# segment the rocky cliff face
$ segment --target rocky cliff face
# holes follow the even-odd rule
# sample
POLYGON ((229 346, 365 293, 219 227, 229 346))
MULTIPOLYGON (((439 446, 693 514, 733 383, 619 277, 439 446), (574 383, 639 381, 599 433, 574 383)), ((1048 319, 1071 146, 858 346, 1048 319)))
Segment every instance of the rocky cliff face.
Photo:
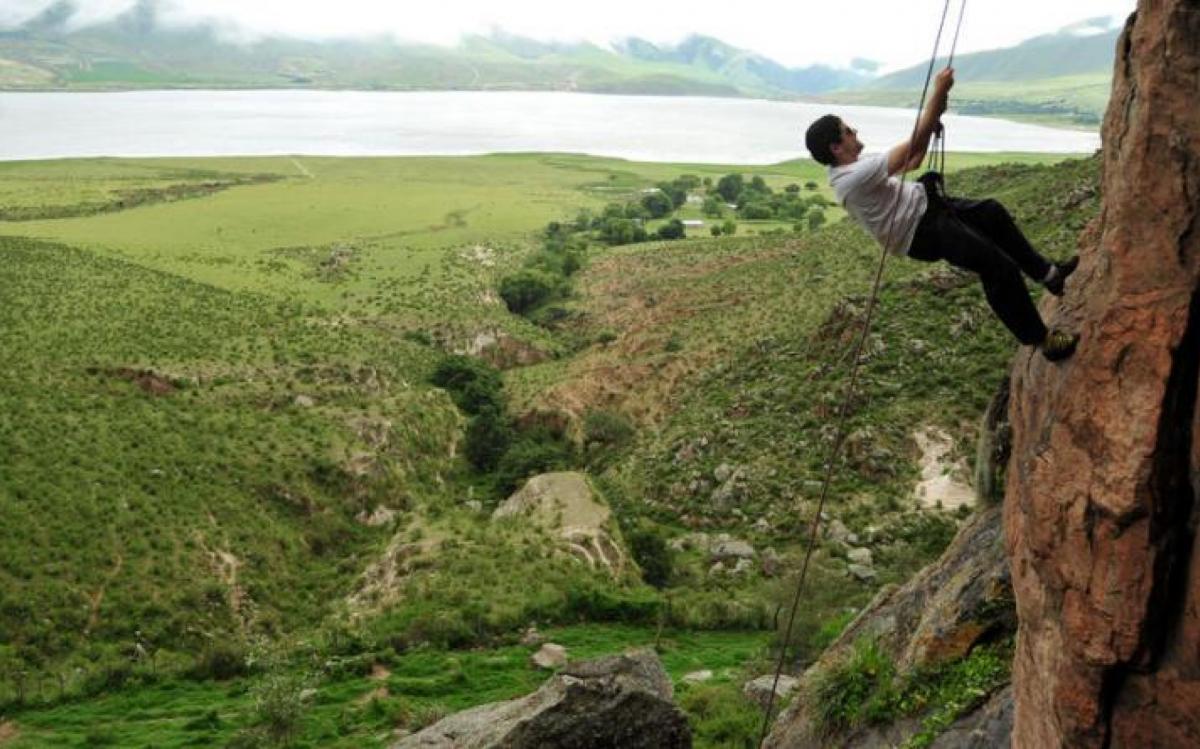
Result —
POLYGON ((1119 42, 1112 98, 1104 126, 1104 201, 1101 214, 1081 241, 1081 264, 1062 302, 1048 301, 1042 312, 1056 326, 1077 330, 1084 336, 1077 355, 1058 366, 1027 350, 1015 363, 1011 410, 1014 440, 1005 504, 1005 529, 1020 623, 1014 670, 1014 747, 1200 747, 1200 551, 1194 544, 1200 471, 1197 400, 1200 351, 1200 0, 1140 0, 1119 42))

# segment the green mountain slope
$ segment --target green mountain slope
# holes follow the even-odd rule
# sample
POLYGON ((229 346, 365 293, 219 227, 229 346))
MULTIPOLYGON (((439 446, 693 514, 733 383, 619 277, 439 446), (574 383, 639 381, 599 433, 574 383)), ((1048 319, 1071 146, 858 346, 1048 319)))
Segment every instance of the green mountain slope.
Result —
MULTIPOLYGON (((961 55, 954 59, 957 83, 952 95, 952 109, 955 113, 974 115, 994 115, 1091 128, 1098 126, 1107 104, 1118 29, 1109 29, 1109 18, 1098 18, 1076 24, 1054 33, 1033 38, 1013 47, 961 55)), ((856 88, 829 95, 829 100, 842 103, 916 107, 928 67, 923 64, 873 79, 856 88)), ((937 66, 945 65, 946 59, 941 58, 937 66)))

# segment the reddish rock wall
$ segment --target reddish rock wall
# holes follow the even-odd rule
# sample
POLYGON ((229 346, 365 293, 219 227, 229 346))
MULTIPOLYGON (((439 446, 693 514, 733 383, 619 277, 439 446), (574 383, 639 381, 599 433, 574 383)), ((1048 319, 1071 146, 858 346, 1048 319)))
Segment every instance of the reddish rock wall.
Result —
POLYGON ((1113 93, 1104 126, 1104 201, 1101 214, 1081 242, 1081 264, 1063 300, 1047 299, 1042 312, 1053 325, 1079 331, 1084 337, 1075 358, 1056 365, 1025 349, 1014 368, 1011 408, 1014 442, 1006 499, 1005 524, 1020 624, 1014 670, 1015 718, 1013 746, 1022 749, 1061 747, 1200 747, 1200 549, 1194 547, 1200 485, 1200 440, 1195 439, 1200 353, 1200 53, 1200 0, 1141 0, 1118 44, 1113 93))

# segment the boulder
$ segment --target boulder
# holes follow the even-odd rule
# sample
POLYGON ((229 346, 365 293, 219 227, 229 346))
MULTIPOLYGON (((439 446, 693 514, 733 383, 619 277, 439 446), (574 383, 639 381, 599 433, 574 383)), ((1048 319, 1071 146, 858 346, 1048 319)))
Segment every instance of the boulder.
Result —
POLYGON ((538 475, 528 480, 524 486, 499 505, 493 513, 493 519, 523 517, 555 534, 563 543, 564 549, 591 567, 608 570, 614 577, 620 575, 626 568, 627 556, 608 507, 593 491, 585 475, 579 472, 556 472, 538 475))
POLYGON ((769 701, 773 685, 775 689, 774 707, 778 708, 782 701, 786 699, 799 685, 799 680, 795 677, 781 674, 776 686, 774 674, 768 674, 746 682, 743 687, 743 693, 748 699, 757 704, 765 710, 769 701))
POLYGON ((982 708, 972 712, 955 722, 930 745, 930 749, 992 749, 996 747, 1007 747, 1012 745, 1013 710, 1014 706, 1012 688, 1009 686, 993 694, 982 708))
POLYGON ((859 564, 852 563, 847 566, 848 572, 856 579, 861 582, 868 583, 874 582, 877 576, 876 572, 873 568, 859 564))
MULTIPOLYGON (((902 587, 884 587, 810 668, 799 677, 802 692, 848 653, 859 639, 870 639, 895 662, 898 672, 907 674, 920 667, 930 667, 965 656, 975 645, 1011 634, 1015 625, 1008 564, 1004 552, 1000 507, 992 507, 968 519, 939 560, 927 567, 902 587)), ((827 746, 854 746, 890 746, 902 743, 920 728, 919 722, 901 722, 871 734, 875 739, 825 736, 817 730, 806 700, 796 699, 777 719, 763 749, 820 749, 827 746)))
POLYGON ((657 656, 649 649, 570 664, 534 693, 514 700, 483 705, 452 715, 391 745, 391 749, 653 749, 690 749, 692 741, 686 715, 674 704, 671 683, 657 656))
POLYGON ((841 543, 845 543, 850 533, 848 529, 840 519, 835 518, 824 523, 826 537, 833 541, 841 543))
POLYGON ((710 548, 710 559, 714 561, 725 561, 743 559, 752 559, 757 555, 752 545, 745 541, 736 539, 721 540, 710 548))
POLYGON ((847 553, 847 557, 850 562, 860 565, 868 566, 872 566, 873 562, 873 558, 871 550, 866 548, 851 548, 847 553))
POLYGON ((553 643, 545 643, 541 647, 531 658, 532 665, 538 668, 552 670, 566 665, 568 661, 566 648, 560 645, 553 643))

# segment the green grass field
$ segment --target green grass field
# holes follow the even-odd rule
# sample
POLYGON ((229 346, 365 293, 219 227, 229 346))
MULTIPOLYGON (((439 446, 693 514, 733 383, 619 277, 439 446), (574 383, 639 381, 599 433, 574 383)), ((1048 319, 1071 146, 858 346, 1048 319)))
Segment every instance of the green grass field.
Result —
MULTIPOLYGON (((696 528, 737 533, 794 561, 800 521, 821 454, 825 405, 838 389, 844 305, 860 303, 876 253, 864 234, 840 222, 816 233, 754 234, 788 226, 744 222, 737 236, 590 248, 558 325, 511 315, 496 295, 497 280, 539 249, 541 228, 686 173, 715 179, 732 170, 761 176, 774 188, 823 180, 823 169, 803 160, 763 168, 639 163, 579 156, 522 154, 465 158, 329 159, 304 158, 100 160, 0 163, 0 349, 0 704, 20 733, 13 746, 198 745, 226 739, 249 723, 255 676, 215 682, 188 677, 228 648, 236 661, 260 638, 290 643, 298 653, 345 654, 329 637, 351 638, 359 661, 388 664, 390 698, 374 706, 354 700, 375 687, 363 674, 324 676, 317 706, 302 735, 309 746, 375 745, 390 728, 537 686, 510 637, 532 621, 551 628, 580 656, 646 641, 657 620, 673 627, 663 655, 673 678, 698 667, 719 669, 718 684, 682 695, 703 746, 722 746, 753 729, 753 710, 740 702, 735 665, 757 659, 786 586, 776 579, 713 577, 703 553, 680 553, 665 591, 584 568, 536 532, 494 524, 470 506, 481 484, 461 455, 465 417, 428 377, 439 360, 483 331, 501 331, 549 356, 543 363, 508 370, 503 379, 514 414, 550 407, 578 418, 600 408, 619 412, 640 428, 632 442, 613 455, 582 454, 625 530, 648 527, 670 538, 696 528), (355 610, 348 598, 369 585, 363 574, 396 541, 422 548, 376 607, 355 610), (736 514, 688 488, 724 462, 747 466, 736 514), (154 671, 133 661, 139 643, 156 653, 154 671), (375 526, 361 521, 381 507, 393 518, 375 526), (675 457, 703 437, 708 448, 687 459, 675 457), (770 530, 748 528, 760 516, 770 530)), ((954 520, 915 513, 901 499, 914 474, 909 432, 916 421, 935 421, 965 441, 1012 348, 973 285, 932 288, 924 265, 898 263, 887 271, 876 361, 855 426, 867 430, 838 490, 853 495, 835 509, 856 531, 876 522, 896 539, 880 555, 881 582, 897 582, 938 552, 954 520), (888 450, 888 473, 865 459, 888 450)), ((1065 255, 1096 203, 1094 159, 1051 166, 1058 156, 952 155, 952 191, 999 194, 1050 255, 1065 255)), ((819 553, 821 593, 806 614, 803 653, 819 645, 819 634, 869 598, 874 587, 847 580, 835 549, 819 553)))

